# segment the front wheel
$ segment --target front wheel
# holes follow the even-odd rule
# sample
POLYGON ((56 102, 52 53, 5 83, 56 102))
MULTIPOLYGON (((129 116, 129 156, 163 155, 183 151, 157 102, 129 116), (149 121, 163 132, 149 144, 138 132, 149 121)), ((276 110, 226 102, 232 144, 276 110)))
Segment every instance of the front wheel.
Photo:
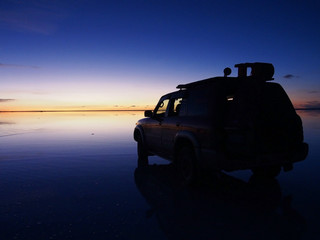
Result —
POLYGON ((144 143, 140 134, 137 137, 137 146, 138 162, 138 166, 144 166, 148 165, 148 153, 144 143))

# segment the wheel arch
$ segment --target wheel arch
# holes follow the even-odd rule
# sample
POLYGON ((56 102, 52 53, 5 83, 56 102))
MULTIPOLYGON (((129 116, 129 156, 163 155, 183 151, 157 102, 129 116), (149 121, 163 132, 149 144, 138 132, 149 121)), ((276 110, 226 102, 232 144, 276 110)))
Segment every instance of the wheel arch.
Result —
POLYGON ((138 139, 139 134, 140 135, 142 139, 143 143, 145 143, 145 140, 144 131, 142 127, 142 126, 139 125, 135 127, 133 136, 135 141, 139 140, 138 139))
POLYGON ((186 131, 181 131, 176 134, 174 141, 174 160, 175 162, 177 158, 177 154, 179 150, 182 146, 188 146, 192 147, 195 153, 196 159, 199 159, 200 153, 200 147, 199 143, 196 138, 194 134, 190 132, 186 131))

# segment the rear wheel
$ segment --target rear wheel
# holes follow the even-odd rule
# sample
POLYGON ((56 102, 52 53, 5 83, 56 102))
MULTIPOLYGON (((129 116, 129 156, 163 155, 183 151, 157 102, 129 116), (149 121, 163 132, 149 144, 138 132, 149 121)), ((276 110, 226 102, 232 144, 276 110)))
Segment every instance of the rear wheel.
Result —
POLYGON ((144 166, 148 165, 148 152, 140 134, 138 134, 137 139, 137 146, 138 162, 138 166, 144 166))
POLYGON ((178 150, 177 157, 177 167, 180 174, 185 184, 189 185, 196 182, 196 169, 195 160, 196 160, 194 151, 191 146, 183 146, 178 150))
POLYGON ((272 178, 276 177, 280 174, 281 170, 281 166, 264 166, 266 167, 261 167, 253 168, 252 171, 255 176, 259 177, 263 177, 272 178))

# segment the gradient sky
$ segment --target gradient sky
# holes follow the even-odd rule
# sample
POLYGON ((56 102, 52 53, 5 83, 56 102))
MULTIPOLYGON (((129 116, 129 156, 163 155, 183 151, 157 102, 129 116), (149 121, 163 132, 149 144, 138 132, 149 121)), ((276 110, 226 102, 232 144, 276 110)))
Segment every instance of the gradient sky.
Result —
POLYGON ((222 75, 224 67, 233 68, 234 64, 244 62, 269 62, 275 65, 275 79, 285 88, 296 107, 320 107, 320 4, 319 0, 291 1, 272 0, 264 1, 227 1, 202 1, 120 0, 108 1, 82 0, 72 1, 0 0, 0 110, 115 109, 140 109, 153 108, 160 96, 175 89, 176 85, 215 76, 222 75))

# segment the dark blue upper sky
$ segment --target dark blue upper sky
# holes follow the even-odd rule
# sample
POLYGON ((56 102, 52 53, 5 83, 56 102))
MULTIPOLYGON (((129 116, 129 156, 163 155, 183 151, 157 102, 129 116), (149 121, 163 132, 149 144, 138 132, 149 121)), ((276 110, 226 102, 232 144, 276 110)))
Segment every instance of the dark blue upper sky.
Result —
POLYGON ((300 104, 316 106, 320 105, 320 83, 318 79, 320 72, 320 19, 319 15, 320 3, 315 1, 175 1, 146 0, 142 1, 33 1, 3 0, 0 4, 0 79, 2 87, 0 94, 1 103, 0 108, 5 108, 4 105, 12 107, 27 103, 35 107, 41 101, 46 103, 45 107, 78 107, 84 105, 88 108, 118 106, 143 106, 152 104, 163 94, 174 89, 177 84, 214 76, 221 75, 224 67, 233 67, 235 63, 260 61, 273 63, 276 71, 275 77, 285 88, 296 105, 300 104))

